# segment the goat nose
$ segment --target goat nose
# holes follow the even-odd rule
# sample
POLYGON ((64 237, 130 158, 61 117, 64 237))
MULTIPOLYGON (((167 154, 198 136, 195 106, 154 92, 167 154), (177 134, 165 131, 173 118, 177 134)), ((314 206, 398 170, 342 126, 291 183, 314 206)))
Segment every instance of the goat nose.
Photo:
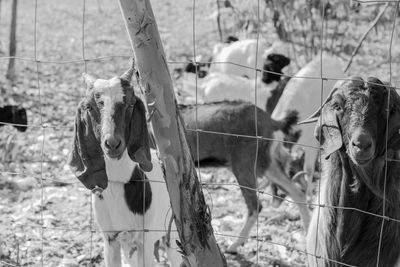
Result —
POLYGON ((105 145, 107 149, 113 149, 111 150, 117 149, 118 149, 118 148, 121 144, 121 139, 118 138, 114 136, 110 136, 106 137, 105 141, 105 145))
POLYGON ((366 133, 362 132, 357 132, 353 137, 351 143, 353 147, 357 148, 361 151, 367 151, 372 148, 372 139, 370 135, 366 133))

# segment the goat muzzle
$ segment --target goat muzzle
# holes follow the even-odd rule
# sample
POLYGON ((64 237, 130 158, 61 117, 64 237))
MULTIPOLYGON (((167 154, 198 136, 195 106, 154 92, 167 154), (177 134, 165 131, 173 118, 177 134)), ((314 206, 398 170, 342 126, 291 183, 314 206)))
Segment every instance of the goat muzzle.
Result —
POLYGON ((103 147, 104 145, 105 150, 104 152, 108 157, 113 158, 119 158, 122 154, 122 153, 125 149, 125 145, 123 139, 118 136, 107 134, 104 138, 103 147))
POLYGON ((354 162, 360 165, 363 165, 367 163, 374 157, 375 151, 375 143, 373 140, 372 136, 367 132, 360 130, 356 130, 352 135, 349 141, 349 149, 350 155, 354 162))

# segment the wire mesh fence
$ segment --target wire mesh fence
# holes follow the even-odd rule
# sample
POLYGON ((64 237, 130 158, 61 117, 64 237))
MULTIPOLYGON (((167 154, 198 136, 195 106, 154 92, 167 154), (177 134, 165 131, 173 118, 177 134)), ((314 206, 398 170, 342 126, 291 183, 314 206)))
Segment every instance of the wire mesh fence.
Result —
MULTIPOLYGON (((80 263, 83 265, 97 264, 99 260, 94 255, 94 250, 102 250, 97 233, 101 232, 95 227, 90 196, 64 166, 68 152, 68 145, 72 139, 74 108, 84 93, 84 86, 80 81, 80 72, 92 72, 102 78, 109 77, 109 73, 120 74, 127 65, 131 53, 129 44, 124 36, 125 32, 122 20, 116 20, 120 15, 117 5, 111 7, 99 0, 95 1, 85 0, 76 4, 73 8, 63 3, 52 13, 44 1, 36 0, 27 4, 22 13, 25 18, 21 27, 21 35, 27 35, 30 44, 24 44, 20 56, 14 57, 29 80, 10 87, 16 94, 20 94, 19 100, 30 106, 33 117, 28 124, 30 137, 28 142, 33 148, 23 160, 13 159, 2 161, 1 177, 28 177, 33 179, 40 190, 32 196, 37 205, 24 207, 14 202, 12 209, 37 209, 30 213, 33 217, 22 223, 18 221, 18 216, 13 214, 10 220, 2 219, 5 228, 15 230, 13 237, 6 236, 2 244, 3 248, 9 251, 10 258, 0 260, 1 266, 53 266, 47 260, 53 257, 60 259, 64 258, 69 254, 88 254, 80 263), (62 193, 71 194, 70 190, 78 190, 79 196, 85 196, 84 200, 75 200, 84 207, 84 212, 69 216, 84 216, 84 225, 70 225, 70 222, 63 223, 64 216, 57 217, 49 213, 49 208, 59 208, 53 201, 61 201, 47 187, 54 184, 66 186, 62 193), (77 247, 62 245, 67 250, 54 255, 45 252, 55 242, 61 242, 52 235, 60 235, 70 232, 68 237, 72 242, 83 234, 86 241, 77 247), (45 41, 52 38, 43 37, 45 31, 64 32, 58 28, 72 20, 71 37, 60 44, 52 43, 48 45, 45 41), (113 26, 104 29, 104 24, 98 26, 95 17, 100 15, 113 26), (57 83, 65 79, 61 86, 68 86, 69 81, 78 88, 69 90, 61 89, 57 83), (42 15, 54 14, 53 21, 46 21, 42 15), (64 140, 60 151, 57 144, 60 140, 64 140), (108 55, 101 55, 105 46, 108 55), (64 59, 62 53, 72 56, 64 59), (57 94, 61 94, 63 98, 57 98, 57 94), (19 231, 26 232, 24 237, 19 231), (32 34, 26 34, 29 28, 32 34), (64 180, 58 176, 67 176, 64 180)), ((250 67, 230 62, 202 61, 196 63, 196 57, 207 49, 206 40, 198 40, 206 35, 199 22, 197 10, 202 3, 193 0, 189 13, 192 25, 191 41, 182 45, 195 63, 226 64, 236 65, 245 68, 250 67)), ((264 223, 257 218, 255 234, 245 238, 256 241, 252 263, 261 267, 264 263, 260 258, 260 249, 266 244, 281 246, 291 252, 295 251, 304 256, 322 257, 317 253, 308 251, 292 244, 273 241, 270 236, 260 232, 260 226, 264 223)), ((369 5, 389 3, 392 13, 388 21, 390 37, 385 40, 389 42, 385 51, 387 55, 388 74, 385 78, 396 87, 397 80, 392 77, 394 61, 392 51, 396 33, 397 18, 399 1, 352 1, 364 5, 369 5)), ((328 29, 325 13, 329 1, 324 0, 319 7, 321 11, 319 25, 314 25, 319 31, 318 42, 314 43, 318 48, 321 65, 320 77, 301 77, 301 79, 321 80, 321 106, 323 102, 323 91, 331 88, 324 88, 324 81, 336 79, 323 76, 323 51, 328 29)), ((276 196, 286 203, 310 206, 318 210, 326 208, 350 210, 382 219, 381 229, 385 228, 385 222, 391 221, 400 222, 398 218, 391 218, 386 215, 384 206, 382 213, 378 214, 351 207, 332 206, 321 203, 320 194, 321 188, 318 180, 317 188, 316 203, 299 203, 288 198, 276 196)), ((199 133, 255 139, 257 146, 255 152, 254 177, 257 177, 258 141, 270 141, 288 143, 292 142, 266 138, 260 135, 255 123, 255 136, 246 136, 223 132, 205 131, 201 129, 187 129, 199 133)), ((200 173, 201 186, 208 191, 217 185, 228 189, 244 187, 234 182, 222 182, 204 181, 200 173)), ((258 25, 262 25, 265 15, 261 6, 265 3, 258 0, 251 3, 255 8, 250 19, 258 25)), ((257 76, 266 71, 258 68, 256 49, 254 72, 256 79, 254 91, 257 97, 257 76)), ((246 188, 255 191, 260 199, 265 196, 270 198, 274 195, 264 189, 246 188)), ((236 238, 240 236, 215 230, 214 234, 219 238, 236 238)), ((261 26, 253 31, 252 37, 259 41, 263 34, 261 26)), ((165 223, 163 229, 126 229, 125 231, 168 231, 165 223)), ((165 25, 159 24, 161 34, 167 33, 166 41, 178 38, 168 35, 165 25)), ((189 62, 185 60, 169 60, 170 66, 181 65, 189 62)), ((324 260, 346 266, 353 266, 346 263, 328 259, 324 260)), ((380 266, 379 252, 382 239, 381 233, 376 266, 380 266)), ((155 1, 155 11, 157 16, 157 8, 161 9, 164 5, 155 1)), ((0 61, 5 63, 10 57, 1 54, 0 61)), ((298 144, 313 149, 320 150, 321 147, 298 144)), ((173 47, 167 47, 167 52, 174 56, 173 47)), ((195 75, 196 97, 199 78, 195 75)), ((386 156, 386 162, 398 160, 386 156)), ((296 75, 284 74, 282 75, 296 79, 296 75)), ((214 196, 210 196, 209 205, 212 205, 214 196)), ((385 206, 385 188, 382 200, 385 206)), ((8 205, 7 201, 2 201, 1 206, 8 205)), ((0 123, 10 125, 20 126, 12 123, 0 123)), ((1 81, 0 86, 6 87, 5 83, 1 81)), ((263 101, 255 97, 254 102, 263 101)), ((202 144, 197 142, 198 151, 202 144)), ((259 120, 255 111, 255 121, 259 120)), ((55 34, 54 40, 61 37, 55 34)), ((161 14, 161 21, 166 18, 161 14)))

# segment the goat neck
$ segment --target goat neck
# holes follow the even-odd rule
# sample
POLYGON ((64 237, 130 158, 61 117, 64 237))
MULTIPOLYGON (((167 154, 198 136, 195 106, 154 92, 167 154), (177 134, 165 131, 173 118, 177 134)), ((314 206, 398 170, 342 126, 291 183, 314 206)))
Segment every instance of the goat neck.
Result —
MULTIPOLYGON (((325 217, 326 221, 321 224, 322 230, 332 233, 324 236, 321 252, 329 259, 359 266, 375 266, 377 261, 382 222, 382 218, 355 210, 359 210, 379 215, 384 210, 383 198, 371 190, 371 185, 367 185, 364 181, 380 181, 380 186, 383 186, 385 172, 384 159, 381 157, 374 159, 368 167, 361 167, 354 164, 343 149, 331 155, 329 159, 324 164, 324 182, 330 185, 325 185, 327 206, 342 207, 351 207, 355 209, 328 208, 325 217)), ((393 221, 385 221, 382 231, 380 258, 379 266, 392 266, 400 256, 400 224, 393 221)), ((388 170, 386 179, 385 210, 385 216, 395 219, 400 219, 400 193, 392 188, 400 188, 399 181, 395 177, 400 171, 399 165, 388 161, 388 170)), ((337 266, 331 262, 326 266, 337 266)))
POLYGON ((131 178, 132 173, 137 163, 131 160, 128 154, 127 150, 125 150, 122 155, 119 159, 112 159, 105 155, 104 157, 105 161, 106 169, 107 176, 109 181, 125 183, 128 183, 131 178))

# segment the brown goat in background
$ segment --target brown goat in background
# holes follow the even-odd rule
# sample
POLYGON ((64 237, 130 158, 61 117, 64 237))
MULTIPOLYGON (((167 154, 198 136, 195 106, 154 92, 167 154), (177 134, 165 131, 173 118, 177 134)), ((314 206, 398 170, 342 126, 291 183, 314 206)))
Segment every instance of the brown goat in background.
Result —
MULTIPOLYGON (((277 185, 295 201, 299 203, 306 203, 306 196, 288 176, 291 159, 289 152, 281 142, 274 142, 268 139, 276 138, 274 134, 290 134, 293 125, 297 123, 298 114, 294 111, 288 113, 284 119, 278 121, 271 119, 270 114, 248 102, 240 101, 223 101, 196 105, 178 105, 187 130, 186 136, 194 160, 199 160, 203 167, 206 160, 213 160, 224 165, 228 165, 235 176, 239 185, 247 207, 247 214, 245 222, 236 241, 226 251, 235 254, 239 246, 243 245, 256 221, 262 206, 257 195, 257 178, 266 178, 262 182, 271 181, 276 195, 277 185), (212 134, 204 132, 189 131, 196 128, 205 131, 224 133, 231 135, 212 134), (258 141, 254 138, 247 138, 256 136, 256 121, 257 123, 257 136, 261 136, 267 139, 258 141), (254 118, 257 113, 257 122, 254 118), (197 136, 199 145, 197 147, 197 136)), ((299 211, 306 230, 310 220, 309 209, 303 204, 298 204, 299 211)))
POLYGON ((400 162, 385 159, 400 159, 400 98, 396 91, 375 78, 368 78, 367 82, 357 76, 351 81, 338 82, 319 111, 311 117, 319 117, 314 134, 322 146, 324 157, 322 164, 322 183, 320 203, 326 206, 315 208, 307 237, 307 250, 309 254, 309 266, 341 266, 345 264, 359 266, 400 266, 400 223, 389 219, 384 221, 379 216, 383 214, 391 219, 400 220, 400 162))

